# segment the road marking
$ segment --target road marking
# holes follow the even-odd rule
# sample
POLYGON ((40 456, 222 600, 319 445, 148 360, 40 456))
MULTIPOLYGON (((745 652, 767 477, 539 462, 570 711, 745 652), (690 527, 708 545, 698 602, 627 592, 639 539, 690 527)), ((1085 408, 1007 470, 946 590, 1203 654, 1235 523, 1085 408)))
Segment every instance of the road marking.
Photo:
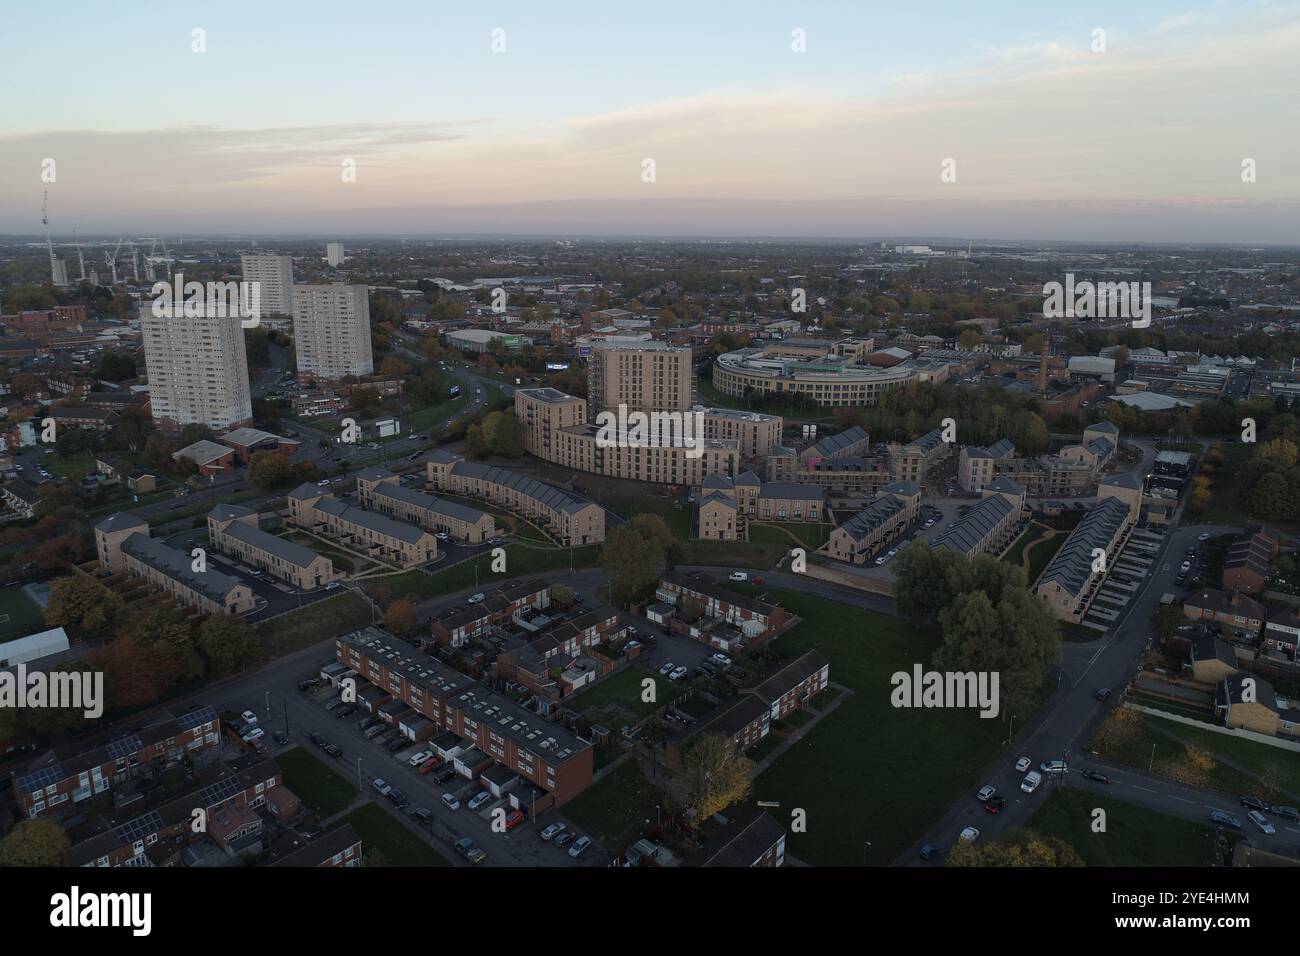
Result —
POLYGON ((1194 803, 1196 802, 1190 799, 1177 796, 1171 794, 1169 798, 1183 802, 1190 803, 1194 803))
POLYGON ((1156 793, 1158 792, 1149 788, 1133 785, 1135 789, 1140 790, 1151 793, 1156 793))

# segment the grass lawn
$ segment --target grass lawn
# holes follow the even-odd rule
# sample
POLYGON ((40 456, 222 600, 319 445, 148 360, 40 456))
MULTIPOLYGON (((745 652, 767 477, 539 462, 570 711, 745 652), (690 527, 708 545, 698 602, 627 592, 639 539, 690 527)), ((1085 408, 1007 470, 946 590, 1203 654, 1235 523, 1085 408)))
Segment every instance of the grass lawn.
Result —
POLYGON ((755 763, 759 763, 787 739, 783 737, 770 733, 746 752, 746 757, 755 763))
POLYGON ((300 747, 296 747, 276 757, 277 762, 283 772, 286 784, 299 798, 319 816, 323 818, 337 814, 348 807, 357 794, 357 787, 311 753, 300 747))
POLYGON ((1055 536, 1049 539, 1040 540, 1029 551, 1029 566, 1026 573, 1028 583, 1032 584, 1047 567, 1068 538, 1066 533, 1058 532, 1055 536))
POLYGON ((371 610, 361 596, 348 591, 334 597, 324 599, 257 625, 256 630, 265 642, 269 658, 275 658, 341 635, 371 622, 371 610))
MULTIPOLYGON (((629 759, 598 783, 561 808, 562 814, 613 852, 620 852, 641 834, 646 820, 655 821, 657 805, 662 806, 666 796, 646 779, 635 759, 629 759)), ((665 773, 660 766, 659 774, 665 773)))
POLYGON ((468 401, 468 397, 463 390, 461 396, 411 412, 407 412, 402 415, 402 420, 405 427, 417 431, 426 431, 435 427, 445 425, 450 418, 464 409, 468 401))
POLYGON ((812 421, 831 420, 833 416, 833 408, 802 408, 792 411, 789 407, 769 406, 759 408, 744 398, 731 396, 718 391, 712 383, 711 372, 707 375, 700 375, 697 384, 698 389, 711 405, 736 409, 760 411, 767 414, 778 414, 790 420, 805 420, 812 421))
POLYGON ((45 629, 41 609, 19 586, 0 590, 0 633, 0 639, 7 640, 25 636, 45 629))
MULTIPOLYGON (((895 709, 890 702, 892 674, 929 661, 940 640, 936 631, 917 631, 901 619, 868 613, 796 592, 768 589, 768 596, 804 620, 772 646, 788 657, 814 648, 829 657, 831 679, 855 691, 756 779, 753 794, 755 800, 779 800, 782 806, 807 810, 808 831, 788 836, 789 853, 814 865, 862 865, 867 840, 867 863, 889 864, 966 790, 977 784, 979 775, 1001 747, 1007 728, 1001 719, 981 719, 975 710, 929 709, 895 709)), ((1018 726, 1032 715, 1017 714, 1018 726)))
POLYGON ((70 458, 64 458, 58 455, 43 456, 42 462, 48 471, 58 476, 66 478, 77 478, 96 470, 95 457, 91 452, 70 458))
POLYGON ((660 678, 635 665, 631 665, 566 700, 566 705, 576 712, 617 704, 634 714, 636 719, 646 716, 670 700, 676 694, 676 686, 666 678, 660 678), (642 680, 652 676, 656 682, 656 702, 646 703, 642 701, 642 680))
POLYGON ((1131 716, 1117 720, 1113 715, 1098 731, 1089 745, 1104 759, 1147 770, 1185 784, 1213 789, 1231 795, 1253 793, 1267 801, 1290 802, 1278 789, 1300 790, 1300 760, 1294 752, 1130 711, 1131 716), (1221 760, 1230 760, 1243 770, 1225 765, 1221 760), (1188 754, 1187 745, 1200 752, 1199 756, 1188 754))
POLYGON ((361 838, 363 858, 367 866, 450 866, 448 859, 411 832, 382 808, 372 803, 368 803, 342 819, 350 824, 361 838))
MULTIPOLYGON (((361 582, 372 596, 385 606, 393 600, 403 597, 418 601, 475 586, 486 588, 502 577, 510 578, 553 571, 567 570, 570 564, 570 549, 546 549, 506 545, 506 571, 500 575, 493 573, 491 551, 484 552, 472 559, 434 573, 415 570, 361 582), (478 568, 477 580, 475 573, 476 564, 478 568)), ((572 548, 573 567, 580 568, 595 566, 599 553, 599 544, 572 548)))
POLYGON ((755 540, 756 533, 762 532, 756 540, 763 541, 768 540, 768 532, 775 532, 771 540, 783 543, 791 547, 795 546, 795 542, 790 539, 789 535, 793 535, 808 550, 813 550, 825 544, 834 525, 820 523, 796 522, 767 523, 752 522, 749 527, 751 541, 755 540))
POLYGON ((346 573, 351 573, 356 570, 358 566, 370 563, 347 553, 336 547, 325 544, 318 539, 297 531, 290 531, 279 536, 305 547, 319 554, 329 557, 335 566, 346 573))
POLYGON ((1215 834, 1211 825, 1196 823, 1076 788, 1053 789, 1034 815, 1029 826, 1045 835, 1058 837, 1075 849, 1090 867, 1205 867, 1213 864, 1215 856, 1215 834), (1093 833, 1093 812, 1098 807, 1105 811, 1105 832, 1093 833))
POLYGON ((543 531, 524 519, 505 510, 486 503, 482 500, 439 492, 437 497, 466 505, 493 516, 501 533, 509 533, 524 539, 535 541, 553 546, 556 542, 543 531))
POLYGON ((756 527, 750 529, 751 538, 749 542, 735 541, 694 540, 683 542, 683 555, 682 564, 709 566, 729 566, 751 568, 771 568, 796 545, 790 538, 776 529, 756 527))

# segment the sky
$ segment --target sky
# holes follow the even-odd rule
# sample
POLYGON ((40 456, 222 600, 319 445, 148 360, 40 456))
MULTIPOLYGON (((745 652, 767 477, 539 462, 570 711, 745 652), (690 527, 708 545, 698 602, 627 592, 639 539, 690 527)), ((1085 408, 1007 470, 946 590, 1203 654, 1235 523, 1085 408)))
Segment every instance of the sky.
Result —
POLYGON ((64 2, 4 0, 0 52, 8 81, 0 99, 0 233, 38 234, 44 190, 54 235, 529 235, 880 237, 1300 244, 1300 0, 1089 2, 730 2, 330 2, 64 2))

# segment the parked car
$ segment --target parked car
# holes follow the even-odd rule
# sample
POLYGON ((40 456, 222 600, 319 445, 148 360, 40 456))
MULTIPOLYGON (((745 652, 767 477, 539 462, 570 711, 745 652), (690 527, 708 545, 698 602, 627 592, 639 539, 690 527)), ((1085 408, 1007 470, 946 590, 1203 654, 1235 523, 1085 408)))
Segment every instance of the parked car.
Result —
POLYGON ((1063 774, 1068 772, 1067 764, 1062 760, 1053 760, 1049 761, 1045 761, 1039 765, 1042 773, 1049 774, 1063 774))
POLYGON ((409 742, 404 738, 399 736, 399 737, 386 743, 385 747, 389 752, 394 753, 406 747, 409 742))
POLYGON ((741 571, 734 571, 729 576, 729 580, 737 582, 744 582, 748 580, 748 573, 741 571))
POLYGON ((309 737, 315 745, 323 749, 329 745, 329 740, 321 734, 314 733, 309 737))
POLYGON ((582 855, 592 842, 590 837, 586 836, 582 836, 577 838, 569 848, 568 851, 569 856, 576 859, 582 855))
POLYGON ((441 798, 442 804, 448 809, 452 811, 456 811, 460 809, 460 803, 457 797, 450 793, 444 793, 441 798))
POLYGON ((1271 806, 1269 812, 1277 816, 1294 821, 1300 821, 1300 812, 1295 808, 1288 806, 1271 806))
POLYGON ((658 670, 658 674, 661 676, 668 676, 673 671, 676 666, 673 662, 667 660, 658 670))
POLYGON ((328 583, 325 587, 325 591, 332 591, 337 589, 343 586, 339 583, 341 582, 333 581, 328 583))
POLYGON ((1108 688, 1099 688, 1094 695, 1098 701, 1106 701, 1111 694, 1111 690, 1108 688))
POLYGON ((670 672, 669 676, 671 680, 679 680, 687 675, 688 669, 684 666, 677 666, 670 672))
POLYGON ((565 830, 565 826, 560 823, 552 823, 543 829, 539 834, 541 839, 548 842, 565 830))
POLYGON ((1001 812, 999 811, 1004 808, 1006 800, 1000 796, 994 796, 985 803, 985 810, 990 813, 995 814, 1001 812))
POLYGON ((432 813, 428 808, 421 806, 416 806, 410 810, 410 816, 417 821, 427 826, 432 821, 432 813))
POLYGON ((921 858, 927 861, 933 859, 939 852, 939 848, 931 844, 924 844, 920 850, 920 854, 921 858))
POLYGON ((329 744, 324 749, 328 755, 336 759, 340 758, 344 754, 341 748, 333 744, 329 744))
POLYGON ((563 848, 573 841, 576 835, 573 832, 565 830, 553 838, 552 842, 559 848, 563 848))
POLYGON ((959 835, 959 841, 963 843, 972 843, 978 840, 980 830, 974 827, 968 826, 963 829, 959 835))
POLYGON ((1021 790, 1026 793, 1033 793, 1041 783, 1042 777, 1037 771, 1030 771, 1023 779, 1021 785, 1021 790))
POLYGON ((993 785, 985 785, 977 792, 977 799, 981 802, 986 802, 994 796, 996 791, 993 785))
POLYGON ((246 724, 255 725, 258 723, 258 718, 256 714, 250 710, 245 710, 241 715, 241 717, 246 724))
POLYGON ((391 792, 392 788, 381 778, 375 778, 372 782, 372 788, 382 796, 386 796, 391 792))
POLYGON ((454 843, 454 848, 467 860, 473 864, 477 864, 486 858, 486 853, 482 850, 474 845, 470 838, 462 838, 454 843))
POLYGON ((710 660, 724 667, 731 665, 732 661, 730 657, 723 653, 719 652, 711 655, 710 660))
POLYGON ((279 745, 283 746, 288 745, 289 741, 288 735, 282 731, 276 731, 273 735, 275 742, 279 745))
POLYGON ((1015 770, 1021 773, 1028 771, 1032 763, 1030 758, 1023 756, 1016 761, 1015 770))
POLYGON ((1238 798, 1241 806, 1254 810, 1265 811, 1269 809, 1268 805, 1263 801, 1257 797, 1250 795, 1243 795, 1238 798))
POLYGON ((418 770, 420 774, 427 774, 438 768, 442 763, 442 759, 434 754, 428 758, 419 765, 418 770))
POLYGON ((468 807, 471 811, 475 811, 489 802, 492 798, 491 792, 485 790, 481 790, 468 802, 468 807))
POLYGON ((1111 784, 1111 779, 1105 774, 1091 769, 1082 771, 1082 776, 1086 779, 1105 784, 1111 784))
POLYGON ((480 603, 485 599, 485 595, 480 592, 472 595, 467 599, 467 603, 472 604, 476 604, 480 603))
POLYGON ((409 798, 401 791, 394 788, 386 795, 390 801, 396 805, 400 809, 407 807, 410 803, 409 798))
POLYGON ((516 809, 510 812, 505 819, 505 826, 507 831, 512 830, 526 821, 526 814, 521 810, 516 809))
POLYGON ((318 678, 310 678, 299 682, 297 686, 298 690, 304 692, 320 685, 323 682, 318 678))
POLYGON ((1210 820, 1220 826, 1224 826, 1236 829, 1241 829, 1241 821, 1233 815, 1217 809, 1210 812, 1210 820))
POLYGON ((246 742, 251 743, 265 736, 265 732, 260 728, 256 727, 246 728, 241 734, 241 739, 246 742))
POLYGON ((441 768, 434 772, 433 777, 435 783, 441 785, 455 777, 457 773, 454 767, 448 765, 441 768))
POLYGON ((358 705, 350 703, 340 708, 336 711, 335 716, 340 719, 344 719, 354 714, 358 710, 358 705))
POLYGON ((370 740, 382 734, 385 730, 385 726, 381 721, 368 728, 363 735, 365 739, 370 740))
POLYGON ((1250 820, 1266 835, 1272 835, 1276 833, 1276 829, 1259 810, 1251 810, 1247 815, 1250 820))

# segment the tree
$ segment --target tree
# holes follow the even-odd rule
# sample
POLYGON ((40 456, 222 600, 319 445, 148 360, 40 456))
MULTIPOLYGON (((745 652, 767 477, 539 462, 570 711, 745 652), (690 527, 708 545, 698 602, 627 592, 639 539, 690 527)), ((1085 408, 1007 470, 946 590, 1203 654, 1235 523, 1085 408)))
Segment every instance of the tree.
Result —
POLYGON ((129 634, 117 638, 98 647, 89 657, 90 662, 102 669, 111 708, 138 709, 158 701, 169 690, 177 684, 180 674, 178 663, 173 655, 152 646, 135 634, 129 634))
POLYGON ((257 641, 253 629, 247 622, 227 616, 210 616, 199 628, 198 647, 208 665, 209 677, 218 679, 233 675, 256 666, 263 657, 261 646, 257 641))
POLYGON ((659 515, 642 514, 615 528, 607 534, 601 553, 600 561, 609 578, 612 603, 624 604, 651 592, 664 566, 674 558, 678 545, 666 523, 659 515))
POLYGON ((1016 829, 1001 839, 980 843, 957 843, 949 853, 945 864, 950 867, 1080 867, 1086 865, 1075 849, 1059 838, 1045 835, 1029 829, 1016 829))
POLYGON ((254 454, 250 460, 248 474, 251 481, 262 491, 268 491, 314 480, 318 474, 316 466, 313 462, 307 461, 296 463, 291 462, 281 452, 263 451, 254 454))
POLYGON ((93 579, 76 574, 55 580, 43 616, 44 622, 50 627, 63 627, 76 637, 90 639, 106 634, 123 605, 122 598, 93 579))
POLYGON ((353 388, 350 398, 350 409, 367 416, 372 416, 378 413, 382 408, 382 397, 376 387, 370 386, 353 388))
POLYGON ((19 822, 0 844, 0 867, 53 867, 62 865, 64 852, 71 846, 71 841, 63 827, 53 820, 36 819, 19 822))
POLYGON ((176 669, 176 680, 181 681, 191 680, 203 676, 203 661, 197 650, 194 631, 188 619, 176 608, 168 606, 153 611, 130 622, 128 626, 119 628, 119 636, 136 635, 152 653, 166 658, 176 669))
POLYGON ((564 585, 555 584, 550 587, 549 595, 551 604, 562 610, 566 610, 572 607, 576 598, 574 590, 564 585))
POLYGON ((701 821, 748 797, 751 787, 752 762, 741 753, 730 740, 718 734, 705 733, 698 736, 682 749, 679 774, 686 797, 686 806, 696 821, 701 821))
POLYGON ((391 603, 385 612, 384 621, 386 629, 400 636, 408 635, 417 628, 417 616, 415 604, 409 599, 401 598, 391 603))
POLYGON ((136 376, 136 364, 132 355, 128 352, 117 350, 109 350, 104 353, 100 360, 98 371, 98 377, 106 381, 119 382, 136 376))

